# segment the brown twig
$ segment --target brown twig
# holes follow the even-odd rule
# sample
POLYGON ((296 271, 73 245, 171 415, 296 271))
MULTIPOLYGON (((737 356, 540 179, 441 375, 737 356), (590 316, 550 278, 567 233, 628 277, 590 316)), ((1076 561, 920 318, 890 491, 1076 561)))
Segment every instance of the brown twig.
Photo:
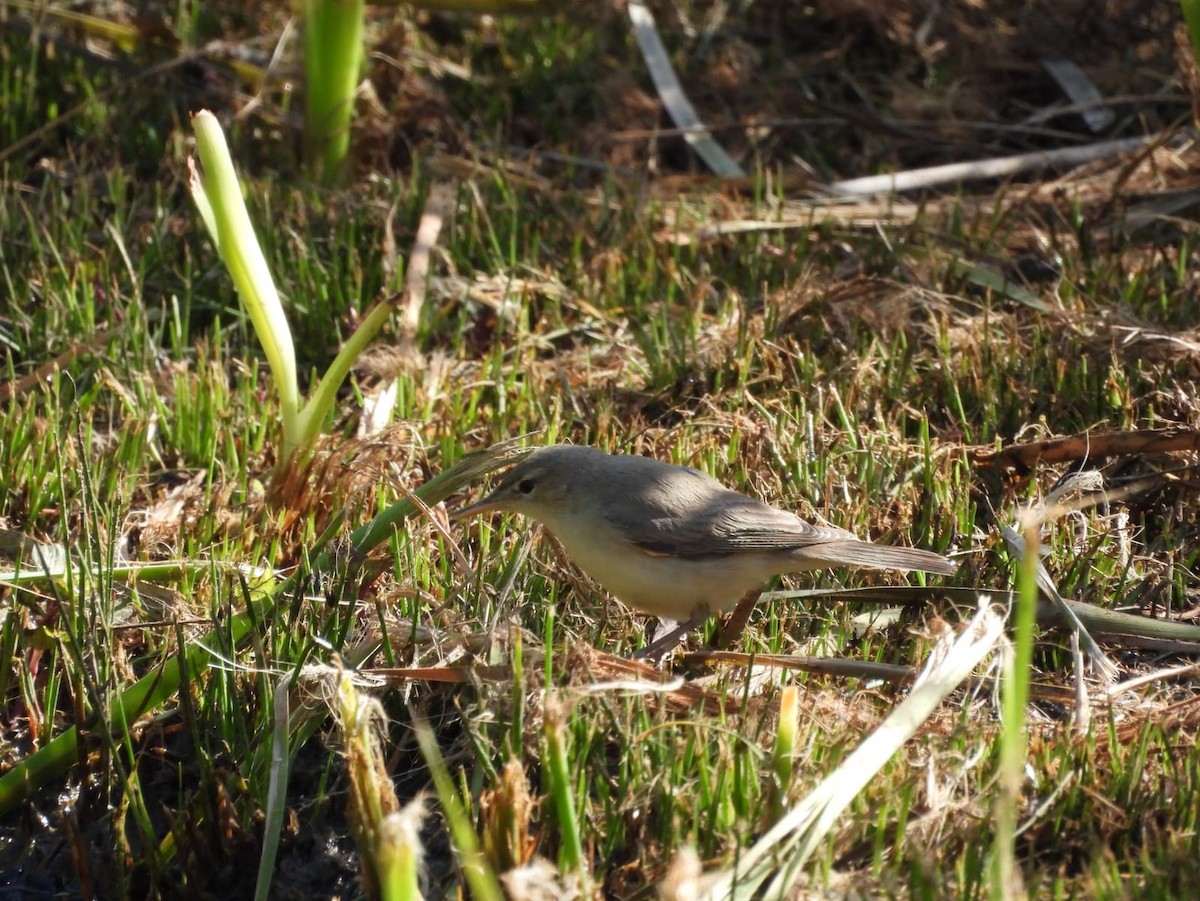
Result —
POLYGON ((65 369, 79 357, 99 350, 121 330, 117 328, 109 328, 95 334, 84 340, 75 343, 52 359, 41 365, 34 371, 20 378, 0 384, 0 401, 5 401, 22 395, 38 387, 46 384, 55 373, 65 369))
MULTIPOLYGON (((712 666, 755 666, 794 670, 840 678, 854 678, 872 681, 879 680, 898 685, 909 685, 915 680, 919 670, 914 666, 837 658, 765 654, 750 655, 745 653, 726 651, 704 651, 684 654, 683 661, 712 666)), ((1031 696, 1036 699, 1065 704, 1073 704, 1075 697, 1071 689, 1059 686, 1036 684, 1031 685, 1031 696)), ((993 691, 997 680, 987 676, 970 677, 966 684, 971 691, 993 691)))
POLYGON ((1086 432, 1071 436, 1011 446, 1000 450, 975 451, 972 455, 975 466, 1029 471, 1038 463, 1050 464, 1100 459, 1118 456, 1200 450, 1200 430, 1177 428, 1114 432, 1086 432))
POLYGON ((436 246, 444 220, 452 206, 453 198, 453 188, 445 184, 436 184, 431 187, 419 225, 407 266, 402 294, 402 308, 399 338, 403 350, 413 350, 422 310, 424 305, 432 250, 436 246))

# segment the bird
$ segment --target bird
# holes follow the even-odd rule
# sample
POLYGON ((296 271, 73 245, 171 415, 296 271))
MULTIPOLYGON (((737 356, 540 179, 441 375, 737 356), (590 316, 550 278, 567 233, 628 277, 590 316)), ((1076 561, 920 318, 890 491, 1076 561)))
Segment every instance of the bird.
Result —
POLYGON ((798 516, 731 489, 700 470, 639 455, 613 454, 585 445, 557 444, 535 449, 514 466, 485 498, 457 512, 455 519, 499 512, 519 514, 542 523, 580 568, 626 606, 645 614, 676 623, 678 627, 640 650, 635 657, 658 659, 710 616, 732 609, 740 599, 778 575, 839 566, 878 569, 914 570, 949 575, 957 569, 949 559, 932 551, 875 544, 836 527, 810 524, 798 516))

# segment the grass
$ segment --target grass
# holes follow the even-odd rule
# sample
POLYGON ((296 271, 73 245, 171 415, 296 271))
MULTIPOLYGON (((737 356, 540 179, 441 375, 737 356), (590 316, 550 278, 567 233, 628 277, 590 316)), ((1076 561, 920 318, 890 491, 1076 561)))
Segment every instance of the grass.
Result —
MULTIPOLYGON (((388 680, 372 689, 388 725, 363 765, 387 772, 400 805, 433 791, 421 828, 426 894, 490 893, 496 875, 622 898, 651 896, 691 847, 707 874, 726 868, 855 749, 904 694, 867 679, 674 664, 685 685, 629 692, 622 656, 641 644, 643 623, 587 580, 535 529, 508 520, 439 528, 442 506, 389 525, 363 564, 345 536, 478 448, 518 435, 583 442, 699 466, 733 487, 873 538, 954 552, 962 565, 954 585, 1010 590, 1015 583, 998 529, 1049 492, 1066 467, 1005 475, 974 465, 973 450, 1056 434, 1197 424, 1189 211, 1136 224, 1128 214, 1191 178, 1191 152, 1157 154, 1010 187, 976 186, 868 221, 829 208, 804 227, 681 243, 696 224, 784 216, 798 198, 779 181, 799 156, 837 177, 955 158, 969 103, 1008 91, 996 109, 1028 113, 1036 94, 997 27, 981 52, 974 21, 943 21, 925 59, 904 42, 903 3, 886 22, 824 11, 814 19, 805 105, 793 94, 795 55, 780 8, 710 26, 710 11, 683 4, 654 11, 698 109, 720 122, 797 110, 810 126, 716 131, 759 172, 749 192, 660 177, 689 168, 678 140, 628 136, 659 124, 621 17, 489 19, 377 11, 368 30, 414 52, 404 68, 369 62, 380 107, 358 122, 359 161, 341 190, 320 190, 303 182, 288 102, 272 81, 258 110, 241 119, 228 68, 153 39, 103 56, 74 25, 36 28, 23 7, 1 37, 0 343, 6 352, 0 408, 0 510, 5 552, 29 577, 0 594, 4 772, 18 768, 73 727, 84 737, 70 767, 0 816, 0 869, 11 886, 95 897, 254 892, 267 831, 278 844, 273 897, 357 896, 360 849, 350 823, 351 755, 323 700, 336 662, 388 680), (323 370, 373 301, 397 289, 430 183, 454 187, 412 360, 395 359, 384 340, 345 386, 311 469, 299 474, 285 507, 267 503, 279 436, 277 403, 251 330, 186 195, 187 110, 219 109, 296 338, 302 381, 323 370), (131 684, 163 667, 179 667, 179 684, 128 728, 108 717, 131 684), (390 384, 396 396, 386 429, 360 437, 363 403, 390 384), (37 558, 18 538, 73 564, 56 580, 29 576, 37 558), (920 141, 877 122, 878 109, 899 121, 938 110, 920 141), (287 735, 284 810, 269 805, 280 733, 287 735), (603 170, 512 153, 513 144, 602 162, 603 170), (982 271, 1051 273, 1009 289, 976 277, 982 271), (889 95, 871 61, 870 49, 903 74, 889 95), (420 67, 431 57, 472 67, 466 79, 420 67), (447 153, 479 164, 470 177, 450 178, 447 153), (346 517, 317 573, 318 536, 346 517), (779 752, 784 690, 794 734, 779 752)), ((1091 725, 1077 732, 1070 704, 1030 701, 1013 852, 1026 892, 1037 897, 1181 897, 1195 881, 1197 848, 1196 680, 1194 674, 1144 685, 1107 703, 1094 683, 1091 725)), ((868 784, 804 868, 813 891, 987 897, 1002 737, 999 704, 980 693, 955 695, 868 784)), ((1045 526, 1046 564, 1066 597, 1176 616, 1195 610, 1196 514, 1187 468, 1147 492, 1045 526)), ((878 605, 768 601, 756 609, 740 650, 914 664, 971 613, 936 601, 865 633, 854 619, 878 605)), ((247 22, 242 11, 206 5, 164 20, 188 46, 281 33, 282 7, 247 22)), ((1096 64, 1106 92, 1138 92, 1176 77, 1168 47, 1140 62, 1133 82, 1096 64)), ((1065 637, 1041 632, 1031 658, 1035 682, 1072 686, 1065 637)), ((1163 23, 1119 4, 1088 27, 1123 48, 1163 23)), ((1109 480, 1190 465, 1190 455, 1120 459, 1101 466, 1109 480)), ((899 575, 832 572, 787 580, 799 587, 901 583, 899 575)), ((969 144, 1012 153, 1051 139, 997 128, 969 144)), ((1131 675, 1172 663, 1152 651, 1110 648, 1131 675)), ((1171 122, 1187 96, 1174 88, 1145 109, 1171 122)), ((1030 34, 1024 7, 987 12, 1030 34)))

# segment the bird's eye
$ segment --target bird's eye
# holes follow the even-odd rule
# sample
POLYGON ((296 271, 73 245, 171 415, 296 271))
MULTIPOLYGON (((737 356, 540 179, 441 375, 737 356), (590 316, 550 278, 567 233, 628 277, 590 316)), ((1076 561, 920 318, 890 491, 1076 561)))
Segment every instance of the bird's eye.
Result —
POLYGON ((520 480, 517 486, 519 492, 524 495, 529 495, 534 491, 535 483, 533 479, 527 478, 520 480))

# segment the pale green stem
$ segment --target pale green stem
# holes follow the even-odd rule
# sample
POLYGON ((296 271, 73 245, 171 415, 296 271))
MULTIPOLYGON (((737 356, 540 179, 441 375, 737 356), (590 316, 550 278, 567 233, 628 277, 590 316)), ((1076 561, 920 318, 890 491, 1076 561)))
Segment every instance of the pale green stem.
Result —
POLYGON ((349 151, 351 119, 363 55, 364 0, 308 0, 306 7, 305 38, 306 92, 306 147, 308 162, 318 180, 329 182, 339 174, 349 151))
POLYGON ((279 460, 288 461, 300 443, 300 403, 293 342, 283 307, 252 225, 223 132, 216 117, 208 111, 201 111, 192 118, 202 170, 198 175, 193 171, 191 188, 202 216, 212 232, 218 251, 232 278, 265 352, 279 395, 283 428, 283 439, 279 460))
POLYGON ((309 446, 315 439, 329 411, 333 408, 339 389, 357 358, 386 322, 392 313, 392 303, 386 300, 370 310, 356 329, 347 340, 319 382, 313 394, 298 415, 297 432, 302 446, 309 446))

